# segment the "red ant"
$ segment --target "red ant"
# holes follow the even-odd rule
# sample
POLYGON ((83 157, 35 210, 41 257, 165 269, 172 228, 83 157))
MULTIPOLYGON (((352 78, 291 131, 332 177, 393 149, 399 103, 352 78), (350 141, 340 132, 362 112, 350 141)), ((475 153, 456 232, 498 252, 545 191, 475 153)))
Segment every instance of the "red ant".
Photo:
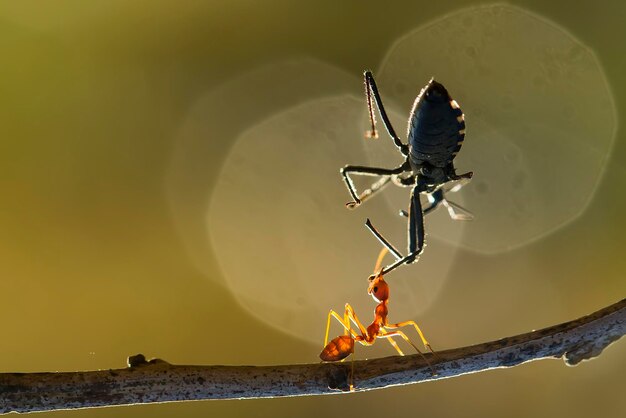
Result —
POLYGON ((404 354, 392 337, 399 336, 409 343, 424 359, 431 368, 433 375, 436 373, 424 355, 411 341, 404 332, 395 329, 409 325, 414 326, 424 345, 430 352, 435 354, 418 326, 414 321, 406 321, 393 324, 388 323, 387 317, 388 313, 389 286, 383 277, 381 265, 384 257, 388 251, 387 248, 383 248, 379 254, 373 274, 369 278, 368 292, 378 304, 375 309, 374 321, 366 328, 360 322, 350 304, 346 304, 343 319, 335 310, 330 310, 328 317, 324 348, 320 355, 321 360, 330 362, 343 360, 354 352, 355 341, 365 346, 371 345, 379 338, 385 338, 400 355, 404 354), (335 338, 328 343, 328 339, 331 317, 335 317, 344 327, 344 335, 335 338), (352 322, 359 328, 360 336, 351 326, 352 322))

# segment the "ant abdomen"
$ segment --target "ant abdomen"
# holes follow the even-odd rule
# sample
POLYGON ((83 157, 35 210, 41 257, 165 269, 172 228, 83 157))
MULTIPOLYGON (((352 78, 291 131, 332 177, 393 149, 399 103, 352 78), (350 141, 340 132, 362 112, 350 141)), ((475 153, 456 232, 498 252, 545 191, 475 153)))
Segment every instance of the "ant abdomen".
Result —
POLYGON ((333 362, 342 360, 347 357, 354 352, 354 346, 355 340, 349 335, 344 335, 335 338, 328 343, 320 354, 320 358, 324 361, 333 362))

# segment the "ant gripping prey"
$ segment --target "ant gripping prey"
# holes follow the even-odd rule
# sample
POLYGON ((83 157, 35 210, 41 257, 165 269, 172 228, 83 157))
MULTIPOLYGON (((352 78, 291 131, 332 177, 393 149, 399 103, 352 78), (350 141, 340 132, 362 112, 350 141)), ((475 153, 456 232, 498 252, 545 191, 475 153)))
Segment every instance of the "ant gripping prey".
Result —
MULTIPOLYGON (((408 144, 404 144, 396 134, 387 116, 373 76, 370 71, 365 71, 364 77, 371 130, 366 133, 367 137, 378 138, 373 102, 375 102, 386 130, 405 159, 404 163, 393 169, 374 167, 348 165, 340 170, 348 190, 354 200, 346 204, 347 208, 353 209, 382 189, 391 182, 402 187, 412 187, 408 213, 402 210, 401 215, 408 217, 408 250, 407 255, 381 270, 383 275, 401 265, 413 263, 423 250, 425 234, 423 216, 443 204, 454 220, 467 220, 473 218, 465 209, 445 199, 444 191, 457 191, 472 178, 473 172, 456 175, 453 161, 462 146, 465 134, 464 115, 456 101, 452 99, 445 87, 433 79, 422 89, 415 101, 408 122, 408 144), (349 174, 373 176, 382 177, 359 195, 349 174), (423 210, 420 199, 422 193, 427 195, 430 205, 423 210), (445 184, 454 181, 459 182, 448 190, 443 189, 445 184)), ((374 234, 395 256, 399 254, 384 240, 380 234, 374 234)))
POLYGON ((354 352, 355 341, 366 346, 373 345, 377 338, 385 338, 400 355, 405 355, 392 337, 400 337, 410 344, 422 357, 429 366, 433 375, 435 375, 435 371, 424 355, 403 331, 397 329, 406 326, 413 326, 427 349, 434 354, 434 352, 417 324, 413 321, 405 321, 393 324, 389 323, 387 318, 388 312, 389 287, 381 272, 382 261, 388 251, 385 246, 379 254, 373 275, 369 277, 368 293, 378 304, 375 309, 375 315, 374 320, 367 328, 360 322, 351 306, 346 304, 343 318, 333 310, 328 313, 327 325, 323 350, 320 354, 320 358, 324 361, 332 362, 343 360, 354 352), (329 330, 332 316, 338 320, 344 328, 344 335, 335 338, 328 343, 329 330), (352 327, 352 323, 357 326, 359 334, 352 327))

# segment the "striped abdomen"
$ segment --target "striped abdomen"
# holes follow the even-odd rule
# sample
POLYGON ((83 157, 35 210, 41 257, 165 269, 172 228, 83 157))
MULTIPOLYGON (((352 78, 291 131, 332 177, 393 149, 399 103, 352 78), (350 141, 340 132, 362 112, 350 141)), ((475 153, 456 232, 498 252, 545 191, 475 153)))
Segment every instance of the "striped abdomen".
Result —
POLYGON ((440 84, 432 79, 416 99, 409 119, 408 136, 411 163, 415 167, 421 167, 425 162, 435 167, 445 168, 450 164, 460 149, 464 139, 465 129, 464 115, 456 102, 449 95, 446 89, 440 84))

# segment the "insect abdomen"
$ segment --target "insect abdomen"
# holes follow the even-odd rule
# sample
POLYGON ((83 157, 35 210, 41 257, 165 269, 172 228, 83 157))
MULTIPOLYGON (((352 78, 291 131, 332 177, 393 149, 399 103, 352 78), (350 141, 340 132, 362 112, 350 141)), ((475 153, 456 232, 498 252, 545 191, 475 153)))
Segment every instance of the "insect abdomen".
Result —
POLYGON ((329 342, 320 354, 320 358, 324 361, 338 361, 343 359, 349 356, 354 350, 354 340, 351 336, 343 335, 335 338, 329 342))
POLYGON ((410 158, 414 166, 420 166, 426 161, 433 166, 444 168, 452 161, 460 149, 464 139, 465 125, 463 113, 454 100, 432 102, 425 100, 421 95, 416 100, 409 120, 408 137, 410 148, 410 158))

